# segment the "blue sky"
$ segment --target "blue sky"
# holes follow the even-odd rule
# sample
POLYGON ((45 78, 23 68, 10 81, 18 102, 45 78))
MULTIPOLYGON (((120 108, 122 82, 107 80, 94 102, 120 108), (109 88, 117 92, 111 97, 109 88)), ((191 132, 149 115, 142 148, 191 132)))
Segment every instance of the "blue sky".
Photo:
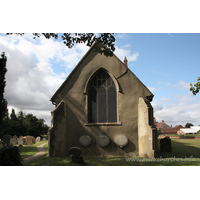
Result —
MULTIPOLYGON (((196 125, 200 125, 200 94, 193 96, 189 89, 189 83, 195 83, 200 74, 200 55, 199 2, 196 0, 185 1, 175 0, 159 1, 161 0, 121 1, 107 1, 103 0, 97 4, 92 1, 66 1, 59 1, 37 1, 32 2, 12 1, 5 1, 1 3, 1 33, 12 32, 23 32, 27 33, 38 32, 93 32, 97 33, 106 32, 116 33, 116 50, 115 54, 123 61, 125 55, 128 60, 128 66, 133 72, 152 92, 155 95, 152 104, 154 108, 154 114, 158 122, 164 119, 167 124, 172 125, 182 124, 184 126, 188 121, 196 125)), ((33 40, 31 35, 27 35, 22 38, 14 36, 4 36, 4 34, 0 34, 0 53, 4 51, 8 59, 7 64, 8 71, 6 75, 6 82, 5 97, 8 101, 9 109, 14 108, 17 113, 20 109, 28 113, 32 113, 40 118, 44 118, 49 126, 50 124, 50 112, 55 108, 49 100, 54 93, 62 83, 73 68, 87 51, 89 49, 83 45, 78 45, 71 50, 67 49, 61 42, 43 39, 33 40)), ((153 189, 149 185, 156 185, 158 191, 163 191, 163 184, 159 189, 159 185, 154 180, 155 173, 157 173, 159 169, 150 172, 142 169, 136 174, 125 169, 121 180, 115 175, 119 173, 119 168, 105 168, 107 174, 109 169, 109 176, 112 181, 113 189, 118 188, 119 182, 124 181, 124 177, 135 180, 136 185, 132 184, 125 184, 126 189, 120 186, 120 190, 116 195, 110 192, 111 198, 119 199, 129 197, 133 194, 126 191, 132 191, 133 185, 138 189, 133 192, 137 195, 142 195, 148 198, 153 189), (145 190, 147 191, 144 195, 144 182, 141 175, 149 181, 145 181, 146 185, 145 190)), ((57 172, 54 178, 59 177, 69 179, 71 174, 70 183, 74 181, 74 173, 64 171, 58 177, 57 172)), ((183 176, 181 171, 173 170, 173 172, 168 169, 165 171, 171 174, 176 171, 177 180, 182 180, 183 176), (179 177, 177 172, 181 172, 179 177)), ((197 197, 195 192, 190 192, 187 194, 184 193, 184 197, 192 198, 192 196, 197 197)), ((95 173, 95 179, 99 178, 103 180, 106 178, 100 173, 95 173)), ((65 193, 50 193, 57 198, 59 194, 61 198, 65 193)), ((87 173, 80 171, 80 176, 91 174, 91 168, 87 173)), ((91 191, 98 192, 98 184, 95 184, 91 191)), ((110 181, 104 188, 110 188, 110 181)), ((183 185, 176 182, 174 186, 183 185)), ((83 186, 81 194, 86 191, 83 186)), ((51 182, 53 174, 51 173, 51 182)), ((74 189, 68 185, 70 189, 74 189)), ((66 191, 64 187, 62 191, 66 191)))
MULTIPOLYGON (((128 67, 152 92, 154 96, 152 104, 154 108, 154 115, 159 123, 162 119, 168 124, 174 126, 178 124, 184 125, 189 122, 195 125, 200 125, 200 111, 199 113, 200 97, 198 93, 195 97, 189 90, 191 83, 195 83, 200 73, 200 34, 185 33, 169 33, 116 33, 115 52, 116 56, 123 61, 125 56, 128 58, 128 67)), ((40 118, 44 118, 49 126, 50 124, 50 113, 55 107, 48 101, 65 79, 88 50, 89 48, 83 44, 76 45, 73 49, 69 49, 63 44, 61 40, 47 40, 43 37, 34 41, 31 34, 27 34, 23 37, 13 36, 5 36, 5 34, 0 34, 0 52, 5 52, 8 59, 7 65, 8 71, 6 75, 7 84, 5 92, 5 96, 9 105, 9 111, 12 107, 17 111, 22 110, 28 113, 31 112, 40 118)))

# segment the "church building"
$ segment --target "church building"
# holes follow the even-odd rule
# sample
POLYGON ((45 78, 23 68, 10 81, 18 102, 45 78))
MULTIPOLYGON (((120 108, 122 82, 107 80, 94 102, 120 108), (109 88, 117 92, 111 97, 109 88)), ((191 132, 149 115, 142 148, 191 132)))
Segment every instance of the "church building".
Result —
POLYGON ((82 151, 83 156, 85 155, 96 156, 100 155, 105 156, 129 156, 154 157, 157 150, 157 133, 153 117, 153 109, 150 102, 152 101, 153 95, 149 89, 144 85, 128 67, 126 56, 124 62, 118 59, 116 54, 109 58, 94 51, 95 43, 85 55, 51 98, 52 103, 55 105, 55 109, 51 112, 51 127, 49 131, 49 156, 67 156, 71 147, 79 147, 82 151))

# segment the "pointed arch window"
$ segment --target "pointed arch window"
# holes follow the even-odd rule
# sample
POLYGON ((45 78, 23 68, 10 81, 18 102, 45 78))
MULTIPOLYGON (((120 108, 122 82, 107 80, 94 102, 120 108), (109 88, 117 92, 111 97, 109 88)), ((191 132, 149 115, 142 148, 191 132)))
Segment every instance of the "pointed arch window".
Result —
POLYGON ((89 116, 89 123, 104 123, 117 122, 117 101, 116 88, 115 84, 113 80, 107 72, 103 70, 102 70, 96 74, 93 78, 89 86, 88 100, 89 116))

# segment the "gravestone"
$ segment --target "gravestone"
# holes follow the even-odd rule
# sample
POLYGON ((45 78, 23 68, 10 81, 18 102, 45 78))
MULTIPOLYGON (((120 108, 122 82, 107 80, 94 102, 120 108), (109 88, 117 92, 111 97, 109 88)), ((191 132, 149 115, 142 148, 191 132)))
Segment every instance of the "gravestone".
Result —
POLYGON ((114 139, 114 141, 118 146, 122 147, 126 145, 127 145, 128 141, 128 139, 125 135, 121 134, 117 135, 114 139))
POLYGON ((17 139, 19 138, 15 135, 12 137, 17 139))
POLYGON ((12 138, 10 141, 11 145, 13 145, 13 146, 17 144, 17 139, 16 138, 12 138))
POLYGON ((23 137, 23 143, 26 144, 26 137, 23 137))
POLYGON ((101 135, 96 138, 96 142, 99 146, 104 147, 108 145, 110 141, 110 139, 105 135, 101 135))
POLYGON ((88 135, 84 135, 79 138, 79 143, 84 147, 85 147, 89 146, 92 142, 92 138, 88 135))
POLYGON ((41 138, 41 137, 38 136, 36 139, 36 142, 40 142, 41 138))
POLYGON ((69 150, 69 154, 71 155, 72 161, 72 162, 77 163, 81 163, 79 164, 84 163, 84 161, 82 155, 81 156, 82 152, 81 149, 77 147, 71 147, 69 150))
POLYGON ((24 144, 24 140, 22 136, 22 139, 21 136, 18 140, 18 145, 23 145, 24 144))
POLYGON ((171 152, 172 150, 171 144, 171 140, 170 137, 167 136, 167 137, 160 139, 160 152, 171 152))
POLYGON ((11 136, 9 135, 5 135, 3 136, 3 140, 4 148, 6 146, 10 146, 10 144, 11 136))
POLYGON ((0 149, 3 148, 3 141, 0 141, 0 149))
POLYGON ((42 138, 42 141, 46 141, 46 138, 42 138))
POLYGON ((26 136, 26 144, 28 145, 32 145, 32 136, 26 136))
POLYGON ((35 144, 36 140, 34 136, 32 136, 32 143, 35 144))

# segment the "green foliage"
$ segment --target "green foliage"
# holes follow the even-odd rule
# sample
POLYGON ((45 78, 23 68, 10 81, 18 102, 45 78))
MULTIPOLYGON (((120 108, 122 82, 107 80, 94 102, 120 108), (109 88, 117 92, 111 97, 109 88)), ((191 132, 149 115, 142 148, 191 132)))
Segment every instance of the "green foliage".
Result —
POLYGON ((1 149, 0 150, 0 166, 21 166, 23 162, 23 161, 20 154, 18 147, 12 146, 10 147, 5 147, 1 149))
POLYGON ((18 137, 22 136, 29 135, 36 137, 47 134, 49 128, 50 127, 45 124, 44 125, 45 121, 44 119, 39 119, 35 116, 32 114, 26 114, 22 111, 18 111, 20 112, 16 115, 14 110, 13 108, 9 118, 8 113, 7 115, 4 119, 4 124, 2 125, 2 129, 0 133, 0 138, 3 138, 3 135, 8 134, 12 136, 16 135, 18 137))
POLYGON ((193 95, 197 95, 195 94, 199 93, 200 87, 200 77, 198 77, 197 81, 194 85, 190 84, 191 88, 190 86, 190 91, 192 91, 193 95))
POLYGON ((158 136, 159 135, 162 133, 161 129, 157 129, 158 136))
POLYGON ((3 121, 3 119, 7 111, 7 103, 5 99, 4 98, 4 92, 6 84, 5 77, 6 71, 7 73, 6 65, 7 59, 4 53, 0 56, 3 58, 0 58, 0 126, 2 125, 3 121))
POLYGON ((185 128, 189 128, 194 125, 191 123, 187 123, 185 126, 185 128))
MULTIPOLYGON (((89 33, 62 33, 61 35, 61 39, 62 39, 64 44, 69 48, 72 48, 75 44, 82 43, 83 43, 90 47, 96 42, 97 44, 95 51, 96 51, 102 54, 102 53, 106 56, 113 56, 113 52, 115 49, 115 44, 114 46, 115 38, 113 33, 103 33, 99 34, 89 33)), ((33 33, 33 39, 42 37, 41 36, 41 35, 45 36, 48 39, 53 38, 57 40, 59 37, 60 36, 56 33, 33 33)), ((14 34, 22 36, 26 33, 14 33, 14 34)), ((5 35, 9 35, 13 34, 13 33, 8 33, 5 35)))
POLYGON ((199 131, 198 129, 197 134, 200 134, 200 130, 199 131))

